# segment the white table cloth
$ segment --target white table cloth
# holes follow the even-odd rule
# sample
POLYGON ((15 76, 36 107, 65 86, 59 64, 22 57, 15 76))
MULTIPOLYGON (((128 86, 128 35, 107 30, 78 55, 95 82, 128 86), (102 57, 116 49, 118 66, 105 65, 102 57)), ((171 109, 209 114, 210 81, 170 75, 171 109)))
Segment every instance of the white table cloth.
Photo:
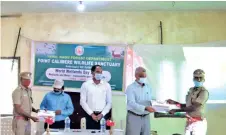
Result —
MULTIPOLYGON (((104 133, 105 134, 98 132, 98 130, 82 130, 84 131, 80 130, 73 130, 70 132, 63 132, 63 130, 55 130, 54 132, 50 132, 50 135, 109 135, 109 131, 108 130, 104 133), (96 131, 95 133, 91 133, 91 131, 96 131)), ((113 135, 124 135, 124 132, 122 130, 118 129, 114 129, 113 131, 113 135)), ((45 135, 46 135, 46 131, 45 133, 42 134, 45 135)))

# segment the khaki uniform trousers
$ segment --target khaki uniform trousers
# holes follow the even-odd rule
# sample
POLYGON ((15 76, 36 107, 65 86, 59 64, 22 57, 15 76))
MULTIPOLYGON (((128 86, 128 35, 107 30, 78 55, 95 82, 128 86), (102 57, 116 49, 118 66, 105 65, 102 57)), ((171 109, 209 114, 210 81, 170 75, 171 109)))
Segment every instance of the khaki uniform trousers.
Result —
POLYGON ((15 134, 16 135, 31 135, 31 125, 30 120, 20 119, 14 118, 12 122, 12 125, 13 131, 15 134))

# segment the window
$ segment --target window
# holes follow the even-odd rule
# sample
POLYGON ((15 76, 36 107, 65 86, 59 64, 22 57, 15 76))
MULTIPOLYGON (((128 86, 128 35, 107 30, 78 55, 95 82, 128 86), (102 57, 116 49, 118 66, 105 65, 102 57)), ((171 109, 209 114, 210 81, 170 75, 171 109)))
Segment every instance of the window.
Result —
POLYGON ((13 58, 7 57, 1 57, 0 62, 1 69, 0 72, 1 78, 0 76, 1 88, 0 100, 1 98, 0 107, 0 114, 12 114, 13 110, 12 98, 12 94, 13 90, 17 87, 19 82, 18 77, 18 75, 20 71, 20 58, 18 57, 14 59, 13 71, 12 69, 11 71, 12 67, 13 58))
POLYGON ((183 47, 184 54, 186 58, 187 67, 187 72, 189 72, 189 77, 186 78, 192 78, 192 74, 194 70, 199 68, 204 70, 206 74, 205 75, 205 81, 204 85, 207 89, 209 92, 209 102, 216 103, 225 103, 226 101, 226 90, 225 92, 226 86, 226 47, 183 47))
POLYGON ((164 60, 160 62, 160 70, 159 75, 160 89, 157 91, 159 91, 157 96, 158 98, 158 100, 163 101, 167 99, 176 99, 177 94, 176 91, 176 81, 177 81, 175 77, 176 75, 175 69, 173 61, 164 60))

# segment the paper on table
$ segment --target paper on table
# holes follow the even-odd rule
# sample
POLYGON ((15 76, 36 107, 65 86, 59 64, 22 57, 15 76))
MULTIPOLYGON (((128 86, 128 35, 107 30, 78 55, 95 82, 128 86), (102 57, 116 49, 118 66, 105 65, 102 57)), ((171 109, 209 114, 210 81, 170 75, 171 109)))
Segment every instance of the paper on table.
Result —
POLYGON ((48 111, 42 110, 41 109, 38 113, 39 122, 40 121, 45 121, 45 118, 48 117, 52 117, 54 121, 55 119, 55 112, 54 111, 50 111, 46 110, 48 111))
POLYGON ((155 112, 159 112, 166 113, 172 109, 181 109, 175 105, 172 105, 165 102, 153 101, 152 102, 152 107, 157 111, 155 112))

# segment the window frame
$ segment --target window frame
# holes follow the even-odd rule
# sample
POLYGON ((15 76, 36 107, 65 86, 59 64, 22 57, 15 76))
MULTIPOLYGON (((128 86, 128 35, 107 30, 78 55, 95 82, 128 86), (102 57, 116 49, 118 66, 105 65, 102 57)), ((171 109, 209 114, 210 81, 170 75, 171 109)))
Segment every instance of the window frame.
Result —
MULTIPOLYGON (((18 80, 19 80, 21 80, 20 79, 19 74, 20 74, 21 66, 21 61, 20 57, 0 57, 0 59, 13 60, 14 59, 18 61, 18 80)), ((19 82, 20 81, 18 81, 18 86, 19 84, 19 82)))
MULTIPOLYGON (((17 60, 18 64, 18 74, 17 72, 18 78, 18 86, 20 82, 19 81, 20 77, 19 76, 21 68, 21 61, 20 57, 0 57, 0 59, 9 60, 14 60, 12 59, 17 60)), ((12 114, 0 114, 0 117, 5 117, 14 116, 12 114)))

